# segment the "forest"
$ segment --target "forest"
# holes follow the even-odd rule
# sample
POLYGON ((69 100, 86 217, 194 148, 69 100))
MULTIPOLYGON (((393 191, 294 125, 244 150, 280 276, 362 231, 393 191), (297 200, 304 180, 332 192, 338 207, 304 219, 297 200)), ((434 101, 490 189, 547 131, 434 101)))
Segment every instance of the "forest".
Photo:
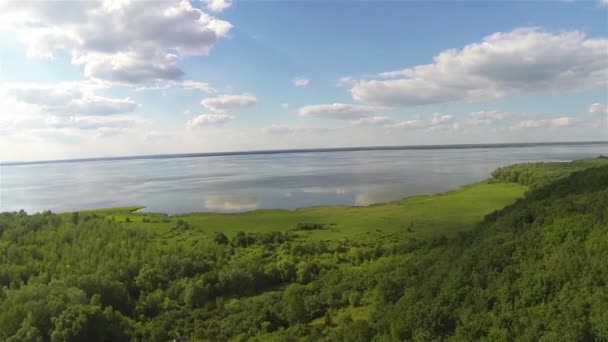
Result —
POLYGON ((30 214, 23 212, 0 213, 0 341, 339 341, 516 341, 608 341, 608 159, 600 158, 565 163, 520 164, 495 170, 492 179, 445 194, 419 197, 365 208, 320 208, 287 213, 267 211, 229 215, 194 215, 173 216, 136 212, 134 207, 57 214, 49 212, 30 214))

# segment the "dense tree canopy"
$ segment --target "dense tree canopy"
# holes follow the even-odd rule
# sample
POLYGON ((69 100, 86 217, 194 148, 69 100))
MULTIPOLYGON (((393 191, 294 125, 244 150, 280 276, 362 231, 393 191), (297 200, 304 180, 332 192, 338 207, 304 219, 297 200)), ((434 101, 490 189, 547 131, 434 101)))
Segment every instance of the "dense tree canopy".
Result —
POLYGON ((540 341, 573 340, 608 340, 608 168, 592 160, 572 163, 520 165, 496 170, 493 181, 517 181, 531 187, 525 198, 489 215, 467 232, 449 238, 440 234, 423 239, 410 237, 406 223, 402 234, 375 233, 360 239, 314 240, 303 238, 302 234, 328 228, 321 224, 307 222, 282 232, 260 233, 240 232, 234 235, 193 233, 187 221, 177 222, 172 234, 184 239, 165 240, 148 227, 93 213, 54 214, 49 212, 31 215, 21 212, 0 214, 0 341, 165 341, 173 339, 196 340, 307 340, 311 341, 476 340, 509 341, 517 339, 540 341))

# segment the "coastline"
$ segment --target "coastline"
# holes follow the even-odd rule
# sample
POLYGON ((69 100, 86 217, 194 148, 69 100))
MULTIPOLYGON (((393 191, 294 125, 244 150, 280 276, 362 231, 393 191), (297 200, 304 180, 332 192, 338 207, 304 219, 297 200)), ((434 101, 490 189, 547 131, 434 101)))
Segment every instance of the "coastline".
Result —
POLYGON ((160 211, 142 211, 148 207, 141 205, 132 205, 113 207, 107 207, 79 210, 54 212, 58 214, 69 214, 74 212, 85 213, 108 212, 106 211, 117 212, 129 211, 131 214, 148 215, 164 215, 170 217, 176 217, 192 215, 230 215, 249 214, 259 212, 295 212, 327 208, 366 208, 399 203, 404 201, 413 199, 453 194, 466 188, 481 184, 491 184, 491 178, 476 182, 464 184, 450 190, 425 194, 415 195, 402 197, 396 200, 386 201, 364 205, 321 204, 301 207, 293 209, 269 208, 263 208, 248 210, 231 212, 211 211, 197 211, 174 214, 160 211))

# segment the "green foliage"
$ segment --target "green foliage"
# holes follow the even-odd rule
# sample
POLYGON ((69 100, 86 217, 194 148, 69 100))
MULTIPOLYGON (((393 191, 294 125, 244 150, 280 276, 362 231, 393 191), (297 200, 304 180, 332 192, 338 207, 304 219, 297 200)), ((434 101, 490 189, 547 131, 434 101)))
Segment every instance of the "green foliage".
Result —
POLYGON ((526 198, 487 218, 480 226, 459 240, 452 241, 412 260, 409 266, 411 275, 405 278, 406 291, 402 297, 391 305, 378 305, 376 318, 382 330, 396 339, 412 339, 424 335, 426 340, 452 338, 456 340, 585 340, 605 340, 605 311, 608 301, 605 289, 608 278, 608 166, 574 173, 546 186, 530 192, 526 198))
POLYGON ((299 231, 297 230, 303 231, 322 230, 326 229, 326 225, 325 224, 311 223, 298 223, 294 229, 294 230, 299 231))
POLYGON ((436 196, 423 196, 364 208, 320 207, 289 212, 265 211, 232 215, 198 214, 176 217, 132 213, 135 208, 113 209, 59 215, 48 212, 31 215, 21 212, 0 214, 0 341, 166 341, 170 340, 217 341, 376 341, 561 340, 608 341, 608 183, 608 168, 601 159, 569 163, 520 165, 496 171, 494 180, 436 196), (527 196, 518 200, 525 187, 503 182, 513 180, 531 186, 527 196))
POLYGON ((54 321, 55 328, 51 336, 51 341, 55 342, 88 341, 128 341, 132 337, 128 327, 128 322, 119 314, 115 312, 110 308, 103 310, 98 306, 84 305, 75 305, 69 307, 58 316, 54 321))
POLYGON ((221 245, 226 245, 230 242, 228 237, 224 234, 220 232, 216 232, 214 238, 214 242, 221 245))
POLYGON ((518 164, 502 168, 499 168, 492 173, 493 180, 507 182, 513 182, 528 186, 534 189, 541 187, 565 177, 577 171, 581 171, 590 168, 595 167, 608 166, 608 159, 601 157, 594 159, 587 159, 570 162, 559 162, 518 164))
POLYGON ((299 323, 306 323, 309 319, 308 312, 305 306, 304 298, 305 294, 305 288, 298 284, 291 285, 285 290, 283 302, 285 303, 286 318, 290 324, 295 325, 299 323))

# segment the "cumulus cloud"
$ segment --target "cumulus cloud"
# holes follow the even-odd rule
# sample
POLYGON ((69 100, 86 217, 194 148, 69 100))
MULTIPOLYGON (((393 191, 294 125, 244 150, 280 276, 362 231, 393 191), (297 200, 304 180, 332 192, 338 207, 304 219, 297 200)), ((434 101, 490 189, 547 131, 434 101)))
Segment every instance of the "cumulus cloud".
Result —
POLYGON ((262 131, 267 134, 276 135, 301 134, 312 134, 316 135, 321 134, 326 134, 326 133, 338 130, 338 128, 305 127, 275 124, 271 125, 263 128, 262 131))
POLYGON ((559 118, 549 119, 531 120, 527 120, 519 122, 515 127, 518 128, 553 128, 570 127, 578 125, 586 121, 580 118, 568 117, 561 117, 559 118))
POLYGON ((204 114, 196 117, 190 120, 186 123, 186 127, 190 129, 198 128, 208 126, 216 126, 223 125, 233 119, 233 117, 229 115, 223 114, 204 114))
MULTIPOLYGON (((73 64, 82 65, 86 77, 105 81, 128 84, 166 80, 175 80, 184 74, 177 64, 183 57, 208 55, 217 41, 229 34, 232 24, 209 15, 185 0, 161 1, 126 1, 107 0, 99 2, 80 1, 76 2, 0 2, 0 19, 2 26, 15 32, 18 39, 27 46, 28 55, 33 57, 52 58, 59 52, 69 52, 73 64)), ((216 10, 226 7, 229 2, 213 0, 207 5, 216 10)))
POLYGON ((430 123, 430 124, 434 126, 444 124, 452 121, 453 120, 453 116, 451 115, 442 115, 438 113, 434 113, 431 118, 430 123))
POLYGON ((349 76, 344 76, 346 77, 342 77, 336 81, 336 86, 339 87, 352 86, 357 83, 357 79, 354 78, 349 76))
POLYGON ((381 110, 380 108, 371 106, 346 104, 340 103, 335 103, 331 104, 325 104, 305 106, 298 109, 298 115, 305 117, 317 117, 344 120, 354 120, 366 117, 372 116, 381 110))
POLYGON ((413 129, 429 127, 429 124, 422 120, 416 119, 412 119, 414 120, 397 120, 391 125, 388 127, 398 128, 413 129))
POLYGON ((163 81, 157 82, 151 85, 145 85, 136 87, 135 90, 140 91, 166 90, 172 88, 180 88, 184 90, 200 91, 206 93, 215 93, 216 89, 207 83, 194 81, 190 80, 176 81, 170 81, 163 81))
POLYGON ((435 57, 432 64, 421 65, 401 70, 380 73, 375 80, 358 80, 351 89, 351 94, 355 100, 387 106, 410 106, 463 101, 478 101, 501 98, 512 93, 524 93, 570 91, 586 89, 606 85, 608 78, 608 39, 590 38, 578 31, 551 33, 538 28, 522 28, 509 32, 501 32, 485 37, 482 42, 468 45, 460 49, 446 50, 435 57))
POLYGON ((66 113, 73 115, 77 114, 84 115, 107 115, 130 112, 134 111, 139 105, 129 98, 119 99, 114 99, 97 96, 90 96, 70 101, 65 108, 61 108, 62 114, 66 113))
POLYGON ((590 105, 589 110, 588 108, 589 113, 602 115, 603 114, 608 114, 608 104, 594 103, 590 105))
POLYGON ((207 9, 213 12, 219 13, 231 7, 232 5, 232 1, 230 0, 202 0, 203 3, 205 3, 207 9))
POLYGON ((481 111, 473 112, 469 113, 468 118, 468 123, 476 126, 483 125, 488 125, 493 124, 497 122, 506 120, 512 117, 512 114, 507 113, 494 110, 492 111, 481 111))
POLYGON ((136 127, 146 122, 142 117, 134 115, 94 116, 61 116, 37 114, 22 116, 17 116, 10 118, 0 120, 0 134, 5 135, 13 135, 28 132, 32 132, 43 137, 46 134, 72 135, 78 132, 88 132, 85 134, 100 137, 105 137, 122 134, 129 132, 136 127))
POLYGON ((393 118, 386 116, 373 116, 371 117, 367 117, 361 118, 352 122, 355 125, 390 125, 395 123, 398 121, 393 118))
POLYGON ((435 130, 459 129, 460 125, 457 123, 452 123, 455 118, 451 115, 444 115, 434 112, 428 120, 414 119, 401 120, 386 116, 379 116, 365 117, 351 122, 355 125, 382 126, 386 128, 420 129, 435 130))
POLYGON ((235 95, 224 94, 204 99, 201 103, 201 105, 214 112, 220 112, 220 113, 233 111, 252 107, 257 104, 258 100, 254 95, 249 94, 235 95))
POLYGON ((294 86, 299 87, 305 87, 309 85, 310 81, 308 78, 302 77, 297 77, 299 78, 295 78, 292 82, 294 86))
POLYGON ((56 128, 72 128, 86 130, 111 129, 122 129, 122 130, 134 127, 137 124, 143 122, 141 118, 133 116, 80 116, 66 117, 50 116, 45 119, 47 127, 56 128))
POLYGON ((5 96, 9 96, 13 97, 15 101, 37 106, 41 113, 47 114, 71 116, 76 115, 111 115, 132 112, 139 107, 139 104, 129 98, 118 99, 99 96, 94 93, 99 86, 84 82, 62 82, 64 83, 46 84, 33 84, 29 83, 0 85, 0 92, 4 92, 5 96))

